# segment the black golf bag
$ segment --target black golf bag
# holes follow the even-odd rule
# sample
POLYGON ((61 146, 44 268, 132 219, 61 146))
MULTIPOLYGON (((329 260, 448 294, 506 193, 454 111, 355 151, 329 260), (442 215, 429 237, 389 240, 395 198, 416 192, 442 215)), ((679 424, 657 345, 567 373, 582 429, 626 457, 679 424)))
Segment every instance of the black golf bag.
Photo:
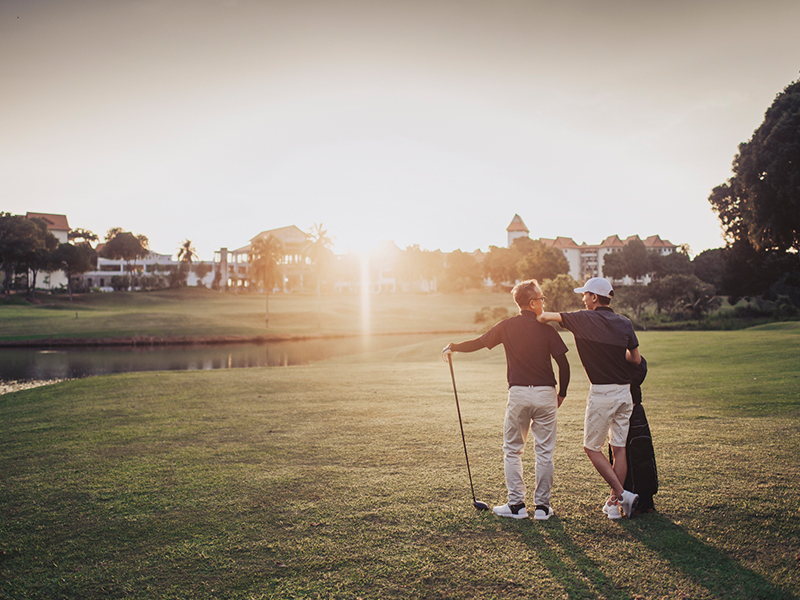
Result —
MULTIPOLYGON (((640 365, 631 365, 631 392, 634 404, 630 420, 629 430, 626 444, 627 474, 623 487, 639 495, 637 511, 642 512, 651 512, 654 508, 653 496, 658 492, 658 479, 655 456, 650 429, 642 403, 641 385, 646 375, 647 369, 646 361, 643 357, 640 365)), ((609 448, 610 459, 613 464, 613 457, 609 448)))

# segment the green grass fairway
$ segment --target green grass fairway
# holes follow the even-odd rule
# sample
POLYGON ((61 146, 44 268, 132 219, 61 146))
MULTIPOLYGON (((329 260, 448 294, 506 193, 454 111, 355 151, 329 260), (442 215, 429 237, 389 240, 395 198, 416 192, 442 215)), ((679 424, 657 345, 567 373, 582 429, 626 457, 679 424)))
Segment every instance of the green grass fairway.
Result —
POLYGON ((265 326, 265 296, 261 294, 233 294, 193 288, 152 292, 93 294, 78 296, 73 304, 64 296, 48 296, 38 305, 0 304, 0 342, 65 338, 188 337, 198 339, 226 336, 251 337, 285 335, 291 336, 360 334, 364 332, 374 334, 443 331, 475 331, 474 314, 483 306, 502 306, 516 313, 511 295, 479 291, 453 295, 391 294, 369 296, 366 306, 358 295, 323 295, 320 303, 314 295, 270 295, 270 329, 265 326))
MULTIPOLYGON (((639 334, 651 370, 642 391, 653 434, 661 480, 656 513, 612 522, 599 511, 607 490, 582 451, 583 403, 588 386, 568 333, 573 382, 560 413, 553 506, 557 516, 546 522, 506 520, 473 509, 449 372, 438 352, 453 336, 366 356, 343 358, 303 367, 217 371, 141 373, 72 381, 0 396, 0 598, 217 598, 234 599, 289 598, 674 599, 790 599, 800 595, 800 327, 794 325, 733 332, 639 334)), ((493 505, 506 501, 500 438, 506 393, 503 349, 456 356, 454 364, 477 498, 493 505)), ((533 448, 525 455, 526 479, 533 482, 533 448)))

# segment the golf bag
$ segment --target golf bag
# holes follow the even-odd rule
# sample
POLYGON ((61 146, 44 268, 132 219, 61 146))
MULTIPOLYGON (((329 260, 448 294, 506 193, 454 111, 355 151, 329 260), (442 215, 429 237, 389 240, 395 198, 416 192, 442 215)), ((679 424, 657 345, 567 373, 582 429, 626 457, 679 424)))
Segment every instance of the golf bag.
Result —
MULTIPOLYGON (((642 403, 641 385, 645 377, 647 370, 646 360, 642 358, 640 365, 631 365, 631 392, 634 404, 630 420, 629 430, 626 444, 627 474, 623 487, 639 495, 639 500, 637 508, 638 512, 649 512, 654 509, 653 496, 658 492, 658 479, 655 456, 650 429, 642 403)), ((612 462, 611 448, 609 446, 609 455, 612 462)))
POLYGON ((641 512, 648 512, 654 508, 653 496, 658 492, 658 478, 654 451, 651 434, 644 409, 641 404, 634 404, 626 446, 627 468, 627 477, 622 487, 639 495, 639 501, 637 509, 641 512))

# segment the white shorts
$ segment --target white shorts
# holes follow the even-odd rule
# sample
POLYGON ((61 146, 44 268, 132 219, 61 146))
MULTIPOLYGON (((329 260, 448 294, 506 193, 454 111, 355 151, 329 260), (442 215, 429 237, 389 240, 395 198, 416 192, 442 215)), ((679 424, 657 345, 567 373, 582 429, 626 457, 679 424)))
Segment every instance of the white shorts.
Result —
POLYGON ((633 406, 630 390, 630 385, 610 384, 595 385, 591 384, 585 413, 584 430, 584 447, 593 451, 601 451, 608 435, 611 446, 622 447, 626 446, 630 417, 633 406))

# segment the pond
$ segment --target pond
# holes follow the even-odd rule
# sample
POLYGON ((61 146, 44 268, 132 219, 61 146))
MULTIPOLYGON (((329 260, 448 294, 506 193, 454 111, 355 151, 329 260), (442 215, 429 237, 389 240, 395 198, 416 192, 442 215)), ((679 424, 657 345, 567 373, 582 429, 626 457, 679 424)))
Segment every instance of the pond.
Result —
POLYGON ((75 347, 52 349, 30 348, 0 348, 0 381, 21 381, 67 379, 124 372, 170 370, 201 370, 258 367, 278 367, 305 364, 338 356, 378 351, 431 339, 430 335, 393 335, 381 336, 322 339, 254 344, 196 345, 134 347, 75 347))

